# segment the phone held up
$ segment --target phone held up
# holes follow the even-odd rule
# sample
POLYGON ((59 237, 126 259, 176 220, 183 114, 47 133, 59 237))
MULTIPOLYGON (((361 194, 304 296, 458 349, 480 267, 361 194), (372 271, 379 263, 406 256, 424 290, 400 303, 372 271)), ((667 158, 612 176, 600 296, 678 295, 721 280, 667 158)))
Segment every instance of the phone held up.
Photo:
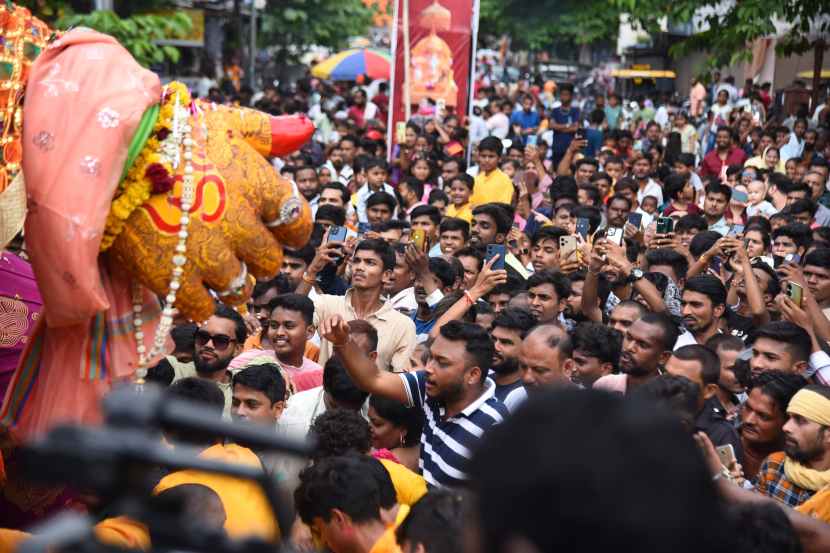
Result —
POLYGON ((486 251, 485 262, 489 263, 498 254, 498 258, 493 264, 491 268, 493 270, 503 270, 505 267, 505 260, 506 250, 504 244, 491 244, 487 246, 486 251))
POLYGON ((620 246, 623 244, 623 228, 617 227, 609 227, 606 232, 606 238, 608 241, 620 246))

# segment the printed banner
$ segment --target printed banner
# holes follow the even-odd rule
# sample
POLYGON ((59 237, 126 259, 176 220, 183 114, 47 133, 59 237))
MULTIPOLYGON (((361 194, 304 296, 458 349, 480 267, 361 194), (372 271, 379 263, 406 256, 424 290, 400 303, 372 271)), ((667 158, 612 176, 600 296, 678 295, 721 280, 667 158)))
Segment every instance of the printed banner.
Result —
POLYGON ((388 132, 390 152, 393 144, 397 144, 403 135, 401 127, 409 117, 420 115, 431 116, 431 110, 425 107, 429 99, 446 106, 446 110, 464 117, 467 113, 471 81, 471 62, 475 36, 477 0, 396 0, 392 37, 393 68, 390 79, 392 104, 389 114, 388 132))

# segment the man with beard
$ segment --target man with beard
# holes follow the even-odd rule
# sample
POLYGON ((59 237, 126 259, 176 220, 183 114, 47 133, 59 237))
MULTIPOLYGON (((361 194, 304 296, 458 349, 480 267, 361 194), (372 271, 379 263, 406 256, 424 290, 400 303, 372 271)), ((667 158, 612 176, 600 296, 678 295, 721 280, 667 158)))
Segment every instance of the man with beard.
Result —
POLYGON ((726 296, 726 290, 722 282, 717 277, 710 275, 701 275, 690 278, 686 283, 681 299, 683 322, 685 332, 681 334, 674 347, 675 350, 687 345, 700 344, 705 344, 710 338, 719 333, 719 321, 725 310, 726 296))
POLYGON ((747 158, 746 153, 739 147, 733 145, 733 132, 728 126, 719 126, 716 132, 715 147, 704 158, 700 168, 699 174, 701 178, 712 177, 721 177, 727 167, 731 165, 738 165, 742 167, 747 158))
POLYGON ((224 416, 229 418, 232 400, 231 374, 228 367, 232 359, 241 352, 247 335, 245 323, 241 315, 231 308, 219 302, 216 307, 215 314, 199 327, 195 334, 195 349, 194 362, 198 377, 215 382, 219 386, 225 397, 224 416))
MULTIPOLYGON (((473 217, 470 229, 470 246, 484 248, 491 244, 497 244, 504 245, 513 221, 512 211, 509 205, 497 203, 489 203, 480 205, 473 209, 473 217)), ((529 273, 518 258, 508 250, 505 257, 505 267, 509 273, 513 273, 522 280, 527 280, 529 273)))
POLYGON ((548 387, 569 386, 573 362, 570 358, 572 354, 571 340, 563 326, 557 323, 540 325, 534 328, 525 338, 519 351, 519 366, 522 373, 522 382, 529 393, 534 393, 548 387))
POLYGON ((295 173, 294 178, 298 190, 310 205, 312 212, 312 217, 315 217, 319 202, 319 195, 320 187, 317 172, 313 167, 303 167, 297 169, 295 173))
POLYGON ((747 401, 742 405, 740 413, 741 423, 740 432, 742 448, 744 452, 743 472, 749 480, 756 481, 759 475, 759 469, 768 455, 782 450, 784 446, 784 438, 783 427, 787 420, 786 410, 790 400, 798 390, 806 385, 806 381, 800 376, 782 371, 772 370, 753 378, 750 383, 747 401))
POLYGON ((494 341, 495 354, 492 369, 492 380, 496 383, 495 396, 512 412, 523 402, 527 395, 522 380, 522 373, 519 366, 518 356, 523 340, 531 329, 536 325, 536 319, 527 311, 514 308, 506 308, 497 315, 493 322, 491 334, 494 341))
POLYGON ((398 401, 407 405, 423 407, 425 414, 420 463, 423 476, 431 486, 454 486, 466 481, 465 465, 482 435, 491 427, 508 417, 508 409, 494 396, 495 384, 486 377, 495 355, 493 341, 484 329, 474 324, 457 321, 451 321, 441 327, 438 335, 430 348, 431 356, 424 370, 398 374, 382 371, 351 341, 348 327, 340 316, 336 315, 322 321, 321 334, 333 344, 354 382, 364 391, 398 401))
POLYGON ((627 222, 628 216, 632 210, 632 203, 628 198, 620 194, 612 196, 607 205, 607 227, 620 228, 624 228, 627 222))
POLYGON ((830 423, 830 388, 818 385, 809 385, 798 391, 789 402, 787 409, 787 422, 783 425, 784 443, 784 451, 771 454, 762 465, 757 488, 760 492, 789 506, 796 507, 805 502, 819 490, 830 484, 830 434, 826 431, 830 423))
POLYGON ((619 365, 621 374, 608 375, 598 379, 594 384, 594 389, 627 394, 638 386, 659 375, 661 366, 665 365, 670 356, 678 335, 678 329, 671 319, 662 314, 648 313, 628 327, 624 336, 619 365))
POLYGON ((721 236, 725 236, 728 232, 730 227, 725 218, 725 213, 731 199, 732 191, 730 187, 716 182, 712 182, 706 188, 706 193, 704 203, 704 215, 710 231, 718 232, 721 236))
POLYGON ((573 358, 573 370, 571 374, 571 381, 589 390, 600 377, 617 373, 622 342, 622 336, 621 332, 598 323, 586 322, 578 325, 572 335, 573 358))

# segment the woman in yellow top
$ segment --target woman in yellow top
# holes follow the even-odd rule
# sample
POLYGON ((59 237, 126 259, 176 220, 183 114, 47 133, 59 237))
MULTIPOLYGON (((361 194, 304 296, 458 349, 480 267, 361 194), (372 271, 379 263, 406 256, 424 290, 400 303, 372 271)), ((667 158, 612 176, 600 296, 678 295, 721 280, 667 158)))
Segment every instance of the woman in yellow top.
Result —
POLYGON ((446 217, 450 217, 462 219, 470 223, 472 222, 472 205, 470 201, 474 186, 474 181, 472 177, 464 172, 452 178, 450 182, 449 197, 451 202, 446 211, 446 217))
POLYGON ((754 167, 765 171, 774 172, 785 174, 786 170, 785 165, 780 158, 780 153, 778 148, 774 146, 769 146, 763 151, 762 155, 753 157, 747 160, 744 165, 746 167, 754 167))

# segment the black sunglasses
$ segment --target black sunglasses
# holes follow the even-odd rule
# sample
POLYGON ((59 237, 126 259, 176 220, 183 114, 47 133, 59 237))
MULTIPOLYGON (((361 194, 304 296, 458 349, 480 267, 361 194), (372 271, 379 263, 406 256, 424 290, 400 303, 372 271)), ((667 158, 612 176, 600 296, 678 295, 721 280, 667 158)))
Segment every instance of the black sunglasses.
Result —
POLYGON ((212 342, 215 350, 221 352, 227 349, 231 343, 236 342, 236 340, 224 334, 217 334, 213 335, 203 330, 198 330, 195 334, 195 342, 200 348, 206 345, 210 342, 212 342))

